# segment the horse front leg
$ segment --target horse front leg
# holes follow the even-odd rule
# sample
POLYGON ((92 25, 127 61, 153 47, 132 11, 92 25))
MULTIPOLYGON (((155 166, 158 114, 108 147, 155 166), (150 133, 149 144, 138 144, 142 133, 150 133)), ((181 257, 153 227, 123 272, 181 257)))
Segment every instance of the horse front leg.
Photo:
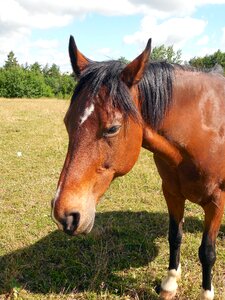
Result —
POLYGON ((211 280, 211 274, 212 268, 216 260, 216 254, 215 247, 216 239, 222 220, 225 202, 225 196, 222 192, 215 196, 213 198, 207 205, 202 205, 205 212, 205 216, 204 229, 202 241, 201 245, 199 249, 199 258, 202 265, 202 289, 200 297, 201 300, 210 300, 214 299, 214 289, 211 280))
POLYGON ((182 230, 184 210, 185 199, 181 196, 173 195, 167 190, 163 184, 163 191, 166 202, 168 207, 169 215, 169 245, 170 249, 169 266, 167 277, 162 280, 161 287, 160 298, 164 300, 174 299, 173 298, 176 294, 177 289, 178 285, 177 282, 180 278, 181 274, 180 257, 180 249, 182 238, 182 230))

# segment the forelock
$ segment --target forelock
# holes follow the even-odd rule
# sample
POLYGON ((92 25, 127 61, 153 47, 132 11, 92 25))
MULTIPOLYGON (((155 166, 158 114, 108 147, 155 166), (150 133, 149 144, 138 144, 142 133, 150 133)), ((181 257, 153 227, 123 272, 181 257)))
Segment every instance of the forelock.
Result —
POLYGON ((108 61, 104 62, 91 62, 86 69, 82 72, 77 85, 75 89, 73 98, 72 99, 72 103, 82 92, 86 91, 88 98, 93 99, 99 94, 101 89, 104 88, 109 95, 103 100, 106 101, 113 107, 120 110, 124 115, 125 117, 130 116, 137 119, 139 114, 133 101, 129 90, 125 83, 121 80, 120 75, 125 65, 122 61, 108 61))

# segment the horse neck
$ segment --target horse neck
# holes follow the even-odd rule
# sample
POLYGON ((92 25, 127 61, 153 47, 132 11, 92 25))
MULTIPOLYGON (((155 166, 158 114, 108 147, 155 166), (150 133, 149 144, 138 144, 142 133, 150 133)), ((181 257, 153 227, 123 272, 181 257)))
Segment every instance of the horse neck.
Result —
MULTIPOLYGON (((210 77, 208 74, 195 71, 192 71, 179 69, 174 71, 174 76, 172 94, 172 98, 170 106, 168 108, 163 120, 162 124, 165 125, 168 118, 172 121, 172 118, 174 123, 182 117, 187 121, 191 119, 198 110, 198 107, 204 96, 206 92, 207 86, 210 82, 210 77)), ((177 126, 177 124, 174 125, 177 126)))
MULTIPOLYGON (((194 106, 198 105, 199 83, 199 79, 193 79, 194 74, 192 72, 181 70, 175 70, 174 75, 172 94, 172 98, 163 115, 159 127, 153 128, 150 124, 144 123, 143 146, 144 147, 156 154, 160 157, 170 165, 175 166, 179 165, 182 158, 178 148, 174 146, 173 139, 175 143, 177 142, 176 137, 177 139, 176 133, 179 132, 178 124, 182 124, 186 122, 188 127, 192 126, 190 121, 188 122, 194 114, 197 109, 192 109, 188 106, 194 105, 194 106), (190 113, 190 115, 186 114, 190 113)), ((185 132, 183 135, 187 134, 185 132)))

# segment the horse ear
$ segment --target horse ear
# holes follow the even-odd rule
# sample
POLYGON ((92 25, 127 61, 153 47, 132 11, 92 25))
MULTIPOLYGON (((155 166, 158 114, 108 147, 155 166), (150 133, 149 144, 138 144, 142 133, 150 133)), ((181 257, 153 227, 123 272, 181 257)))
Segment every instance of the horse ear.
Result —
POLYGON ((149 60, 150 55, 151 51, 151 39, 149 39, 145 49, 140 55, 125 67, 121 73, 121 79, 126 83, 128 87, 132 87, 131 86, 138 83, 141 79, 144 73, 145 69, 146 66, 149 60))
POLYGON ((85 57, 78 49, 77 47, 73 36, 70 36, 69 43, 69 54, 73 70, 77 77, 78 76, 79 76, 82 71, 87 67, 90 62, 90 60, 85 57))

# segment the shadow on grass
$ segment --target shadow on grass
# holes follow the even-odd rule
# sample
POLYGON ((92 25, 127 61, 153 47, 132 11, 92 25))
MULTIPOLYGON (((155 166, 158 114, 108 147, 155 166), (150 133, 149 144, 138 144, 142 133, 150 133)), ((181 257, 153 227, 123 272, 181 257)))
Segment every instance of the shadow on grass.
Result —
MULTIPOLYGON (((0 294, 9 293, 13 287, 23 287, 32 293, 39 293, 43 294, 52 293, 68 293, 74 291, 78 292, 89 291, 100 292, 107 289, 111 293, 119 295, 132 293, 135 289, 140 299, 156 299, 155 293, 147 289, 140 289, 137 277, 131 275, 125 271, 131 268, 137 269, 137 274, 141 273, 138 268, 146 266, 157 256, 158 250, 155 240, 159 237, 166 236, 168 228, 168 215, 162 213, 140 212, 123 212, 114 212, 98 213, 96 216, 95 226, 92 233, 84 237, 79 237, 69 238, 65 234, 58 231, 54 231, 31 246, 16 251, 0 258, 0 294)), ((202 231, 202 222, 194 218, 187 218, 185 222, 185 231, 193 232, 202 231)), ((225 235, 225 229, 223 225, 222 231, 225 235)))

